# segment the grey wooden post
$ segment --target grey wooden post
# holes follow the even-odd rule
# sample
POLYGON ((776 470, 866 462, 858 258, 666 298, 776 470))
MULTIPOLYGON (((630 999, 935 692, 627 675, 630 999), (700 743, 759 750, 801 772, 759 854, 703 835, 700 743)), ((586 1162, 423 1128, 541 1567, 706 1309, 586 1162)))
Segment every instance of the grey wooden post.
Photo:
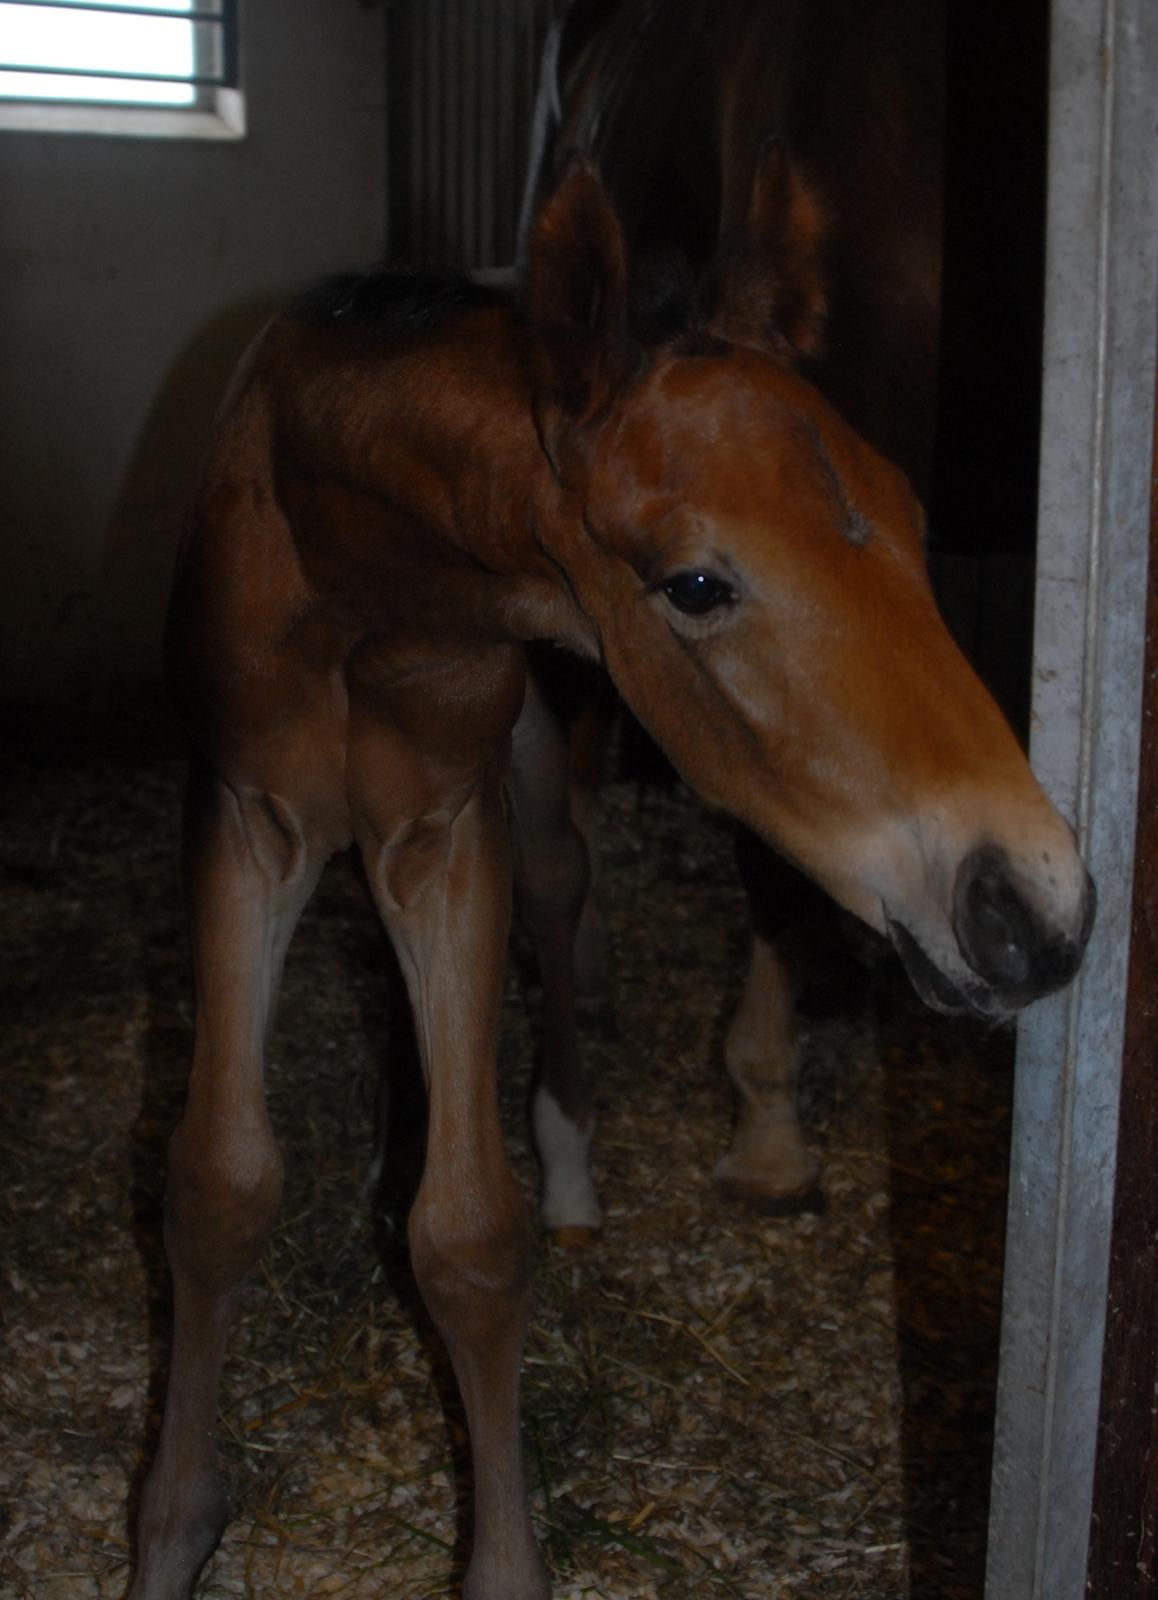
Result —
POLYGON ((1078 1600, 1084 1592, 1096 1441, 1122 1050, 1139 743, 1158 288, 1158 7, 1153 0, 1052 0, 1046 315, 1032 741, 1033 764, 1055 800, 1073 820, 1099 891, 1098 921, 1083 972, 1071 990, 1034 1008, 1021 1022, 1018 1045, 1001 1354, 986 1600, 1078 1600))

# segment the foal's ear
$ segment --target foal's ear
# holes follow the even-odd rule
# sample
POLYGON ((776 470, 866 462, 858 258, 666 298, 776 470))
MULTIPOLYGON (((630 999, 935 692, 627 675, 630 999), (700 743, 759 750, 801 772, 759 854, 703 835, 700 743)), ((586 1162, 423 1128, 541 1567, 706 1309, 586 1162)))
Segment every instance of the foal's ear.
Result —
POLYGON ((756 168, 746 216, 739 230, 722 247, 713 272, 718 285, 716 308, 711 319, 711 331, 731 341, 779 351, 790 356, 815 355, 822 348, 826 303, 821 257, 826 224, 823 208, 777 138, 765 142, 756 168))
POLYGON ((634 370, 638 354, 629 333, 627 274, 624 243, 619 221, 592 162, 577 156, 572 158, 558 187, 539 212, 529 245, 525 303, 534 338, 535 380, 539 394, 574 419, 590 418, 603 409, 634 370))

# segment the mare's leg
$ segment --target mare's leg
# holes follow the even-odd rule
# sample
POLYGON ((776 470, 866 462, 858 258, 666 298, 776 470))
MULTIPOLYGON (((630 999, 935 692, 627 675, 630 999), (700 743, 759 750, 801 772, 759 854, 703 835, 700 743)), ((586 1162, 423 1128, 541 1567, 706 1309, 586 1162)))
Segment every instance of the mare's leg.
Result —
POLYGON ((589 1167, 589 1152, 594 1126, 593 1102, 580 1060, 575 1019, 575 955, 577 934, 589 887, 589 860, 584 838, 572 819, 569 797, 570 766, 565 732, 529 676, 525 704, 514 733, 512 768, 507 782, 514 820, 515 882, 520 913, 536 951, 543 986, 543 1053, 532 1105, 532 1122, 543 1174, 542 1216, 545 1227, 564 1232, 599 1229, 603 1217, 589 1167))
POLYGON ((226 1521, 225 1499, 217 1462, 217 1391, 224 1350, 242 1281, 256 1260, 275 1217, 282 1185, 282 1163, 267 1117, 263 1084, 263 1044, 290 935, 319 875, 325 853, 311 845, 291 805, 268 794, 234 790, 208 776, 190 795, 188 886, 197 995, 196 1039, 185 1113, 170 1142, 165 1235, 173 1283, 174 1329, 167 1397, 158 1453, 143 1490, 138 1527, 138 1562, 132 1600, 186 1600, 226 1521))
MULTIPOLYGON (((586 848, 588 870, 574 947, 573 968, 574 1003, 579 1016, 610 1033, 614 1031, 614 1012, 605 927, 601 906, 599 860, 596 839, 601 794, 611 736, 621 707, 618 696, 601 668, 551 648, 543 650, 531 646, 528 662, 534 682, 534 701, 525 708, 521 731, 535 730, 543 716, 550 718, 555 731, 546 750, 536 749, 520 737, 528 756, 549 762, 552 774, 567 773, 569 814, 564 821, 576 827, 586 848)), ((560 803, 556 789, 549 796, 551 806, 560 803)))
POLYGON ((788 953, 814 909, 819 892, 795 870, 752 837, 742 832, 737 841, 737 862, 752 906, 755 925, 751 957, 743 995, 725 1042, 725 1063, 739 1094, 739 1111, 731 1145, 714 1170, 713 1180, 726 1194, 774 1208, 790 1208, 810 1201, 815 1195, 820 1168, 805 1146, 797 1111, 797 1087, 801 1049, 796 1011, 797 980, 788 953))
POLYGON ((402 751, 382 768, 388 804, 367 800, 367 784, 359 782, 363 814, 356 826, 374 896, 397 949, 408 987, 430 1097, 427 1161, 409 1222, 412 1263, 421 1293, 452 1360, 467 1414, 474 1463, 475 1537, 463 1600, 546 1600, 550 1586, 532 1534, 522 1469, 519 1418, 519 1369, 530 1301, 526 1207, 505 1155, 498 1116, 496 1058, 511 901, 510 845, 498 771, 490 769, 474 783, 451 793, 431 770, 428 783, 402 751))
POLYGON ((590 1024, 597 1025, 606 1036, 614 1037, 617 1031, 605 920, 602 909, 602 888, 597 834, 601 790, 608 746, 616 713, 615 703, 594 695, 583 707, 568 732, 570 759, 570 816, 585 845, 590 877, 582 906, 575 941, 575 999, 578 1015, 590 1024))
POLYGON ((804 1144, 796 1104, 800 1049, 795 1010, 795 985, 776 946, 756 929, 744 992, 725 1042, 725 1063, 740 1096, 739 1110, 730 1148, 713 1169, 713 1182, 733 1197, 775 1207, 809 1199, 816 1187, 821 1169, 804 1144))

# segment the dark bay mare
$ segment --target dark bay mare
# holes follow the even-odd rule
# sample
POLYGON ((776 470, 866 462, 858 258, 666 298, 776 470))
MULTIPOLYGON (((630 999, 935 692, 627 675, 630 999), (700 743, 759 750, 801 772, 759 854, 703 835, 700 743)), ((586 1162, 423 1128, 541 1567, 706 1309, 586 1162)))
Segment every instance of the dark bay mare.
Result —
POLYGON ((226 1521, 216 1442, 217 1383, 239 1290, 274 1222, 283 1176, 263 1091, 263 1045, 291 932, 330 854, 356 845, 407 981, 430 1103, 426 1165, 408 1225, 414 1275, 453 1364, 468 1419, 474 1467, 474 1538, 466 1600, 544 1600, 551 1586, 533 1537, 520 1459, 518 1373, 529 1302, 526 1211, 503 1149, 496 1104, 497 1035, 513 884, 545 967, 561 965, 552 1041, 568 1034, 566 973, 586 884, 585 856, 565 803, 533 778, 553 726, 528 688, 525 646, 548 639, 604 664, 625 701, 692 786, 788 853, 845 906, 892 939, 925 992, 988 1016, 1005 1015, 1072 977, 1087 939, 1093 897, 1070 830, 1039 789, 1012 733, 939 619, 922 562, 922 511, 908 483, 796 369, 821 336, 823 207, 778 145, 750 170, 747 199, 696 293, 634 278, 621 226, 593 166, 573 162, 537 216, 521 305, 460 282, 382 275, 332 284, 270 326, 246 359, 224 408, 178 569, 168 636, 170 670, 195 752, 187 868, 197 991, 196 1039, 186 1110, 171 1142, 166 1227, 176 1322, 160 1449, 142 1494, 134 1600, 187 1598, 226 1521))
MULTIPOLYGON (((957 83, 972 48, 951 28, 942 0, 759 0, 573 0, 547 41, 525 220, 577 149, 597 162, 639 273, 665 284, 673 304, 704 292, 720 250, 764 248, 748 228, 753 179, 769 136, 776 137, 808 203, 807 229, 786 244, 791 260, 808 251, 815 267, 807 297, 792 279, 781 284, 778 312, 769 326, 756 305, 741 337, 804 374, 858 434, 903 471, 919 500, 928 505, 934 484, 935 423, 943 410, 936 516, 949 542, 1013 541, 1031 549, 1033 509, 1013 492, 1017 482, 1032 484, 1035 405, 1019 374, 1035 366, 1008 327, 1017 265, 1004 259, 1000 283, 986 273, 983 304, 955 292, 963 273, 954 265, 954 303, 967 313, 966 338, 985 347, 979 396, 972 408, 960 382, 940 398, 946 172, 960 164, 947 125, 947 47, 952 44, 957 83), (988 484, 988 499, 962 487, 980 477, 988 484), (976 460, 977 438, 987 442, 984 471, 976 460), (979 407, 1001 425, 976 426, 979 407), (1013 455, 1030 470, 1011 470, 1013 455)), ((740 1098, 733 1143, 716 1168, 715 1181, 725 1190, 776 1208, 812 1203, 819 1170, 802 1137, 795 1104, 800 1049, 795 1017, 800 923, 819 920, 818 894, 803 877, 749 834, 740 834, 739 860, 757 912, 752 959, 740 1006, 726 1037, 725 1057, 740 1098)), ((547 1074, 536 1095, 535 1118, 544 1165, 544 1217, 554 1227, 594 1226, 600 1211, 586 1161, 593 1119, 585 1088, 547 1074)), ((576 953, 580 991, 597 990, 606 979, 597 906, 587 905, 576 953)), ((1002 212, 996 198, 974 220, 981 237, 952 258, 991 264, 1002 212)), ((972 75, 968 134, 974 164, 993 155, 972 75)), ((909 956, 909 974, 929 1002, 953 1010, 959 999, 928 980, 909 956)), ((774 282, 785 261, 770 255, 748 266, 774 282)), ((961 231, 959 202, 948 218, 952 233, 961 231)), ((923 673, 919 651, 912 652, 907 672, 923 673)), ((982 28, 987 18, 971 12, 968 27, 982 28)), ((963 317, 949 321, 950 341, 963 317)))
POLYGON ((945 8, 943 0, 882 0, 868 7, 841 0, 573 0, 548 48, 532 162, 531 203, 550 190, 569 154, 580 150, 595 159, 635 257, 685 262, 698 273, 709 266, 720 244, 742 228, 761 147, 770 136, 780 140, 803 176, 826 223, 822 251, 823 301, 803 364, 827 399, 907 475, 919 498, 926 500, 931 478, 941 302, 945 110, 945 8))

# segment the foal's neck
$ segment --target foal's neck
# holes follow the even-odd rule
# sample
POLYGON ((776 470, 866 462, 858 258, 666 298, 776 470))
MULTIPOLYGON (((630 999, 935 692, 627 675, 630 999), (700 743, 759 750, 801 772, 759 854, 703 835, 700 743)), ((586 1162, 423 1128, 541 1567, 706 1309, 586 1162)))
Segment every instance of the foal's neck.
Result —
POLYGON ((579 507, 563 492, 540 441, 533 413, 533 396, 514 310, 490 309, 466 314, 414 354, 399 356, 397 382, 382 385, 392 414, 379 436, 388 439, 389 472, 384 461, 376 462, 377 488, 389 505, 404 497, 455 566, 465 558, 476 572, 479 606, 493 611, 496 624, 519 640, 553 639, 589 655, 596 649, 593 633, 577 607, 564 574, 547 550, 558 547, 561 524, 578 521, 579 507), (425 484, 417 505, 409 485, 425 484), (394 454, 399 446, 408 458, 404 466, 394 454))

